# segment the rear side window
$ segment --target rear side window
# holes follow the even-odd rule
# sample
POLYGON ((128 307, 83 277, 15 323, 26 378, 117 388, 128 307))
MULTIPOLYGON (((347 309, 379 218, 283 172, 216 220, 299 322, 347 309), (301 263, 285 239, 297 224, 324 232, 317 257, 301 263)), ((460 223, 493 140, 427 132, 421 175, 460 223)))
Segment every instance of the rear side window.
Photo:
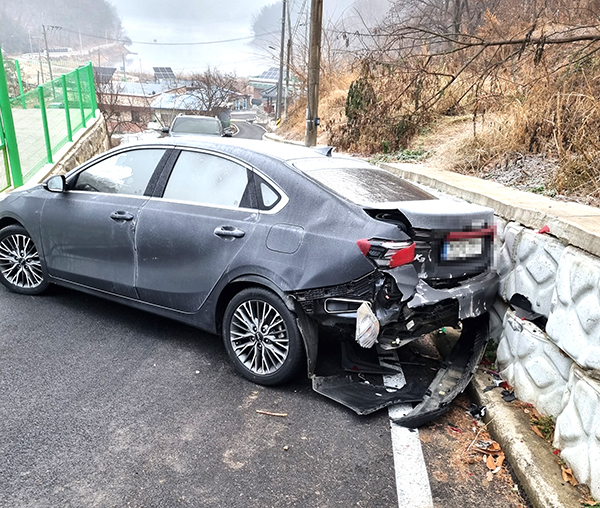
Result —
POLYGON ((281 201, 282 197, 280 193, 262 178, 258 175, 255 174, 255 179, 257 184, 258 190, 258 194, 259 208, 262 210, 271 210, 281 201))
POLYGON ((248 198, 247 193, 249 180, 248 171, 245 167, 230 160, 209 154, 197 152, 182 151, 177 160, 167 183, 163 198, 206 205, 234 207, 247 207, 248 198))
POLYGON ((164 154, 166 149, 137 149, 113 155, 89 167, 78 175, 74 190, 109 193, 116 194, 143 195, 151 177, 158 163, 164 154))

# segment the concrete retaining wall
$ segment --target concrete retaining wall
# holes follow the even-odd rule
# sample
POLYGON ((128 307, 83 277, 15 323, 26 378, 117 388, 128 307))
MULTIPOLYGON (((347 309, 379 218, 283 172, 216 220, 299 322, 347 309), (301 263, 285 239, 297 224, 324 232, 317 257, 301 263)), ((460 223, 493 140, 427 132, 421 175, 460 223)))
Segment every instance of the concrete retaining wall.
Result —
POLYGON ((555 446, 562 451, 561 456, 569 464, 579 481, 588 485, 596 499, 600 499, 600 259, 571 246, 565 246, 550 236, 538 234, 515 223, 509 223, 506 227, 501 250, 502 262, 499 267, 502 279, 500 297, 507 302, 515 292, 527 296, 534 310, 548 318, 545 331, 531 322, 518 319, 511 310, 506 313, 497 358, 501 375, 513 386, 519 399, 531 403, 542 413, 556 419, 555 446))
POLYGON ((506 188, 494 183, 438 170, 421 165, 389 164, 383 166, 405 178, 460 198, 495 209, 497 224, 496 264, 501 278, 498 299, 492 313, 492 337, 499 341, 497 360, 501 375, 513 386, 519 399, 531 403, 542 413, 557 419, 554 446, 561 450, 561 456, 571 468, 579 481, 588 485, 594 497, 600 500, 600 210, 582 205, 556 202, 547 198, 506 188), (545 330, 533 323, 519 319, 507 304, 514 294, 524 295, 532 305, 532 310, 547 318, 545 330), (548 224, 551 234, 538 234, 536 230, 548 224))

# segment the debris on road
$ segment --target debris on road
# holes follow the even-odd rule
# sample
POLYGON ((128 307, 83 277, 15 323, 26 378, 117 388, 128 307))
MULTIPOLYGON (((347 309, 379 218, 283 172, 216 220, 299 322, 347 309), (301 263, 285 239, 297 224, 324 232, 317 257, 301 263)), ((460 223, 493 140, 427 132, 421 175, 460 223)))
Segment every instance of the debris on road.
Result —
POLYGON ((279 417, 286 417, 289 415, 286 413, 277 413, 268 411, 260 410, 256 410, 256 413, 272 416, 279 417))
POLYGON ((517 399, 518 398, 514 395, 514 391, 504 390, 502 392, 502 396, 503 400, 507 402, 511 402, 517 399))

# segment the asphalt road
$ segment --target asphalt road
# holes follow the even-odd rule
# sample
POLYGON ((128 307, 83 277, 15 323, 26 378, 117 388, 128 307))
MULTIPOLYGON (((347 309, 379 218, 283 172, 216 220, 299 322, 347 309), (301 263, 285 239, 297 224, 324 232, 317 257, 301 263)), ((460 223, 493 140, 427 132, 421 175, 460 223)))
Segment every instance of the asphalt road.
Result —
POLYGON ((35 297, 15 295, 0 287, 0 507, 189 507, 352 506, 385 507, 397 506, 393 459, 387 413, 383 411, 370 417, 360 417, 314 393, 306 379, 282 388, 258 387, 234 374, 219 338, 177 323, 98 298, 55 287, 47 295, 35 297), (288 413, 287 418, 258 414, 255 410, 288 413))
POLYGON ((262 139, 263 134, 265 133, 265 129, 261 126, 255 123, 251 123, 246 120, 254 120, 256 115, 252 112, 236 112, 232 114, 232 123, 238 128, 238 132, 234 137, 250 139, 262 139))

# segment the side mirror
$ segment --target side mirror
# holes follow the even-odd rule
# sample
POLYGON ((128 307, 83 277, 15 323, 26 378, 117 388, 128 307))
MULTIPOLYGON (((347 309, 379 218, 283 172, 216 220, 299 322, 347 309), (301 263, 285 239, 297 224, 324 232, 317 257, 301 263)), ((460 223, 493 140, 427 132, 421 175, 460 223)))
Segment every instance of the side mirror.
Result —
POLYGON ((63 174, 50 177, 44 184, 44 187, 51 192, 61 193, 67 191, 66 180, 63 174))
POLYGON ((169 127, 162 127, 161 131, 164 133, 169 133, 169 127))

